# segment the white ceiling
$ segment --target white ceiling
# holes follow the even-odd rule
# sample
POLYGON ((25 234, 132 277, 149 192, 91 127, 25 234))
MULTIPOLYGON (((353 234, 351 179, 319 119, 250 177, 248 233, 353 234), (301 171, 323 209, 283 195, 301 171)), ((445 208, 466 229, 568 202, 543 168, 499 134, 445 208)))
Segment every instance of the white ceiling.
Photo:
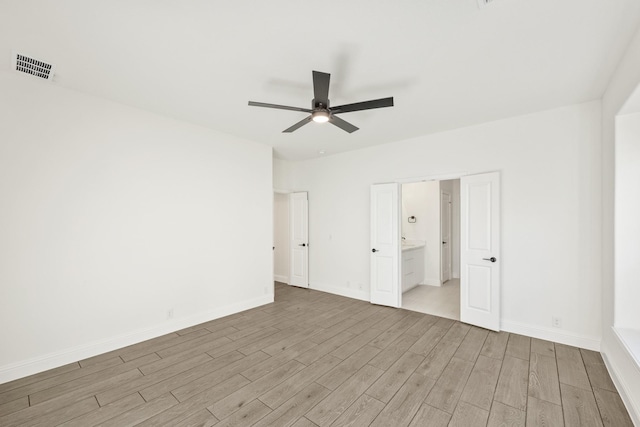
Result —
POLYGON ((0 69, 10 72, 12 49, 53 63, 58 70, 52 83, 274 146, 275 156, 290 160, 317 157, 321 148, 330 154, 599 98, 640 22, 639 0, 493 0, 490 5, 480 9, 476 0, 320 0, 252 0, 0 0, 0 69), (330 96, 332 106, 394 95, 395 107, 341 115, 361 129, 351 135, 331 125, 310 124, 289 135, 280 132, 305 117, 305 113, 249 107, 249 100, 309 108, 312 96, 311 70, 332 73, 330 96))

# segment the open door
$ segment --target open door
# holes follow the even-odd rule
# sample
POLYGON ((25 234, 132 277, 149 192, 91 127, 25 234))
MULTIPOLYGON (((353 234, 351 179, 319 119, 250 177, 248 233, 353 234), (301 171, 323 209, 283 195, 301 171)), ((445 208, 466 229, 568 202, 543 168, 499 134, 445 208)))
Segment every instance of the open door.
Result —
POLYGON ((461 308, 460 321, 496 331, 500 330, 500 183, 500 176, 498 172, 461 177, 461 186, 461 308))
POLYGON ((370 267, 371 271, 370 296, 371 303, 399 308, 401 303, 400 280, 400 224, 399 220, 400 204, 400 185, 395 183, 377 184, 371 186, 371 240, 370 267))
POLYGON ((289 194, 290 220, 290 267, 289 284, 295 286, 309 288, 308 273, 308 203, 307 192, 298 192, 289 194))

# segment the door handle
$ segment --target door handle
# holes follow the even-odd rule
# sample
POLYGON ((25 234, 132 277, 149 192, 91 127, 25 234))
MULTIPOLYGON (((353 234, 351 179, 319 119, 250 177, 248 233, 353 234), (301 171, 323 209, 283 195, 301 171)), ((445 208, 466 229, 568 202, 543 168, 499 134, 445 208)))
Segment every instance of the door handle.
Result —
POLYGON ((374 248, 373 250, 372 248, 372 252, 374 253, 379 251, 378 250, 374 248))
POLYGON ((483 260, 485 260, 489 261, 493 263, 494 263, 498 260, 494 257, 490 257, 492 258, 483 258, 483 260))
POLYGON ((306 243, 301 243, 303 244, 299 244, 299 246, 306 247, 306 243))

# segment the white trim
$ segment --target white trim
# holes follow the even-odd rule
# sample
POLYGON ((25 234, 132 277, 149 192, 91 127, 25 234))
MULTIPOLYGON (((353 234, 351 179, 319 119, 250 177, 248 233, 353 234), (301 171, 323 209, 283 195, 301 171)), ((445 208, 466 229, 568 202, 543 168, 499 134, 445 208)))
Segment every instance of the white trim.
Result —
POLYGON ((430 286, 440 287, 442 286, 442 282, 440 280, 436 279, 426 279, 419 285, 430 286))
POLYGON ((288 284, 289 284, 289 277, 284 275, 274 275, 274 281, 283 283, 288 284))
POLYGON ((458 179, 464 176, 472 175, 475 173, 463 172, 458 172, 456 173, 452 173, 433 175, 423 176, 419 177, 403 178, 397 179, 393 182, 395 182, 403 184, 408 183, 412 183, 428 181, 438 181, 458 179))
POLYGON ((615 386, 618 393, 621 398, 634 425, 640 426, 640 407, 629 397, 628 386, 622 375, 615 369, 615 365, 612 364, 605 353, 602 353, 603 358, 606 367, 615 386))
POLYGON ((151 328, 142 329, 128 333, 82 345, 0 367, 0 384, 61 366, 111 351, 154 338, 202 323, 274 302, 274 297, 273 293, 257 298, 218 308, 205 312, 182 318, 173 319, 151 328))
MULTIPOLYGON (((628 384, 630 371, 626 376, 621 372, 619 364, 615 364, 608 356, 606 352, 602 352, 602 356, 611 378, 635 426, 640 426, 640 402, 633 401, 631 390, 628 384)), ((621 350, 614 353, 624 354, 623 357, 627 359, 626 366, 634 366, 637 375, 632 380, 636 378, 640 373, 640 368, 637 364, 634 357, 630 354, 626 352, 626 346, 615 327, 612 326, 613 334, 621 350)))
POLYGON ((634 362, 637 370, 640 372, 640 330, 634 329, 614 327, 612 329, 614 333, 617 337, 623 347, 634 362))
POLYGON ((585 336, 571 333, 566 331, 560 331, 555 328, 548 328, 501 320, 501 330, 508 332, 559 343, 600 352, 601 343, 601 339, 594 337, 585 336))
POLYGON ((370 302, 370 294, 369 290, 353 289, 341 287, 330 285, 319 284, 309 284, 309 289, 325 292, 346 297, 360 300, 370 302))

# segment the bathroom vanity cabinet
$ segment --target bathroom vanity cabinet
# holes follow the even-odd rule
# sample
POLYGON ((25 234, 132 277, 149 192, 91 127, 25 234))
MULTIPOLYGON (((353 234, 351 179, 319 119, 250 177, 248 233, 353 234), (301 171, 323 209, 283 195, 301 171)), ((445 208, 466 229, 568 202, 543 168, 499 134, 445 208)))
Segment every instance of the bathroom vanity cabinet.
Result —
POLYGON ((407 244, 403 244, 402 251, 402 291, 403 293, 413 288, 424 281, 424 243, 417 243, 413 244, 409 243, 407 244))

